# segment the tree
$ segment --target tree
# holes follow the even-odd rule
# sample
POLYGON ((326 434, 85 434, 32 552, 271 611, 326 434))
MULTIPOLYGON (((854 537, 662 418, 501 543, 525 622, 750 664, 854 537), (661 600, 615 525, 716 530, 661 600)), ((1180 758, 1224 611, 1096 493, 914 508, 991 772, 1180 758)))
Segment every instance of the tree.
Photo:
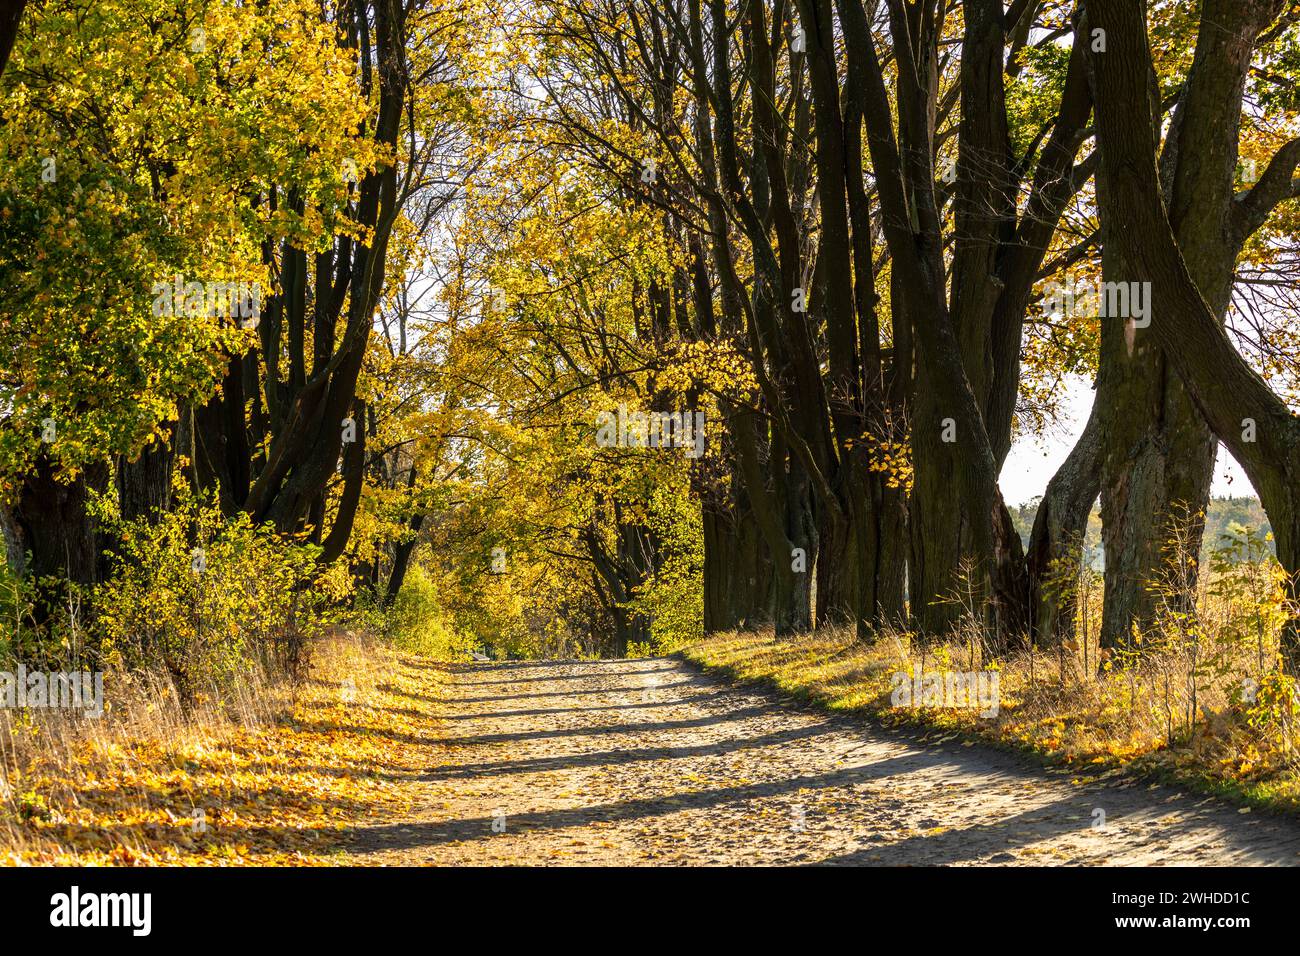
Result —
MULTIPOLYGON (((1278 558, 1290 577, 1290 598, 1296 599, 1300 568, 1300 512, 1296 495, 1300 480, 1300 421, 1239 354, 1193 278, 1164 199, 1156 160, 1158 100, 1145 18, 1139 0, 1088 0, 1086 8, 1088 27, 1103 31, 1106 49, 1090 53, 1097 106, 1097 132, 1106 186, 1099 196, 1102 219, 1108 223, 1107 239, 1136 281, 1151 282, 1152 321, 1148 331, 1178 373, 1204 420, 1244 467, 1260 495, 1276 536, 1278 558)), ((1270 205, 1269 200, 1289 195, 1294 158, 1276 158, 1258 185, 1239 200, 1248 213, 1270 205)), ((1262 1, 1243 5, 1242 29, 1259 31, 1276 18, 1282 4, 1262 1)), ((1240 44, 1212 42, 1203 69, 1228 68, 1240 44)), ((1293 618, 1283 635, 1283 653, 1292 674, 1300 663, 1300 633, 1293 618)))
MULTIPOLYGON (((32 553, 34 576, 66 575, 83 584, 96 578, 99 548, 83 507, 88 494, 106 488, 113 470, 123 477, 175 438, 181 403, 210 391, 220 369, 220 354, 249 335, 239 327, 248 298, 230 294, 231 284, 260 282, 257 247, 264 230, 245 191, 249 177, 273 165, 286 175, 306 178, 305 170, 284 159, 331 97, 346 97, 350 79, 331 67, 332 38, 327 29, 284 8, 273 18, 252 8, 213 7, 206 20, 144 1, 85 8, 75 3, 45 3, 29 17, 5 81, 7 99, 3 146, 7 176, 2 260, 6 278, 3 331, 7 416, 0 432, 12 553, 32 553), (258 128, 257 148, 233 153, 229 145, 258 128), (298 109, 285 108, 301 92, 298 109)), ((124 501, 159 499, 171 485, 166 466, 151 489, 123 480, 124 501)))

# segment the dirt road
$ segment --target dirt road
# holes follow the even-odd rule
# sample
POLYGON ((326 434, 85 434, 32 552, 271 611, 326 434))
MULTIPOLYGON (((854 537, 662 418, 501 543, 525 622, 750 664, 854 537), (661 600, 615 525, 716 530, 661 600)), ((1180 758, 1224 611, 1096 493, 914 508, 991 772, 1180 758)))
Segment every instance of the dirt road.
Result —
POLYGON ((997 864, 1300 864, 1300 822, 1251 813, 1198 796, 1123 778, 1080 784, 1071 775, 1046 772, 1008 754, 955 742, 933 745, 854 720, 796 708, 769 696, 724 685, 672 658, 613 661, 501 663, 459 667, 436 727, 409 746, 426 748, 428 772, 406 778, 420 809, 408 818, 355 831, 349 862, 380 865, 601 864, 679 865, 826 864, 926 865, 997 864))

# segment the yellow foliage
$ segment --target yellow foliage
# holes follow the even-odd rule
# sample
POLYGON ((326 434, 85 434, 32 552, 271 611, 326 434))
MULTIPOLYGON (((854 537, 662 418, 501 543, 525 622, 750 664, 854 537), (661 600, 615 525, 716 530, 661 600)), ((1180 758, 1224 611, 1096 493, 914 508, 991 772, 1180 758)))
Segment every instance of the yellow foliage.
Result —
POLYGON ((411 808, 395 778, 421 773, 429 764, 422 742, 430 735, 444 672, 426 661, 398 656, 371 641, 340 635, 320 649, 307 681, 291 688, 246 683, 237 694, 186 712, 158 686, 119 686, 112 696, 132 702, 100 721, 65 718, 25 725, 0 711, 0 754, 9 770, 0 798, 0 861, 76 865, 324 865, 347 849, 347 832, 363 825, 378 825, 411 808))

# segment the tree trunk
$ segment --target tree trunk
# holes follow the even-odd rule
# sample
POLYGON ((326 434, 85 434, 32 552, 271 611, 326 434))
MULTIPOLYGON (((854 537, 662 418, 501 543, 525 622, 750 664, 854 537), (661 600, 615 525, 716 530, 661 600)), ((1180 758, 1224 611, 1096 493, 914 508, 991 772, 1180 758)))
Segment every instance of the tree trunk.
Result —
MULTIPOLYGON (((1300 569, 1300 425, 1288 406, 1241 357, 1193 281, 1164 206, 1156 164, 1158 99, 1143 6, 1138 0, 1086 0, 1088 28, 1105 31, 1107 50, 1090 52, 1097 106, 1097 131, 1107 186, 1098 197, 1109 240, 1137 280, 1151 282, 1152 322, 1136 336, 1151 335, 1164 350, 1203 417, 1246 470, 1260 497, 1274 530, 1278 556, 1295 593, 1300 569)), ((1263 222, 1256 213, 1287 196, 1300 153, 1282 149, 1258 184, 1241 200, 1234 199, 1229 218, 1263 222)), ((1293 616, 1283 635, 1283 659, 1293 669, 1300 660, 1300 631, 1293 616)), ((1239 7, 1256 19, 1244 33, 1277 15, 1281 3, 1258 0, 1239 7)), ((1235 41, 1218 18, 1206 24, 1206 29, 1231 48, 1235 41)))
MULTIPOLYGON (((1127 643, 1132 630, 1150 626, 1160 603, 1168 601, 1186 612, 1194 607, 1199 551, 1218 444, 1158 342, 1125 328, 1123 318, 1103 317, 1103 386, 1098 394, 1109 440, 1103 457, 1102 512, 1106 559, 1102 644, 1109 647, 1127 643)), ((1161 159, 1160 179, 1172 229, 1190 277, 1220 324, 1227 314, 1241 237, 1234 233, 1231 211, 1236 201, 1237 153, 1243 90, 1256 37, 1274 16, 1268 3, 1206 0, 1192 66, 1171 123, 1161 159)), ((1106 250, 1102 271, 1109 280, 1128 281, 1133 269, 1106 250)), ((1106 189, 1105 177, 1099 175, 1099 192, 1106 189)))
POLYGON ((393 562, 383 599, 384 606, 391 607, 400 591, 410 564, 411 558, 418 543, 419 535, 425 516, 422 511, 412 516, 408 524, 408 529, 411 533, 409 540, 398 543, 394 550, 393 562))
POLYGON ((87 588, 103 579, 104 564, 100 536, 87 508, 91 492, 104 492, 110 478, 107 465, 91 465, 70 481, 62 481, 53 465, 43 455, 23 481, 18 499, 12 511, 13 526, 17 532, 15 545, 26 555, 25 572, 37 585, 36 624, 42 625, 52 620, 67 597, 65 583, 87 588))
POLYGON ((27 4, 27 0, 14 0, 5 4, 4 12, 0 17, 0 75, 2 75, 7 65, 19 28, 23 13, 27 4))
POLYGON ((771 576, 756 525, 741 503, 737 503, 736 518, 707 507, 703 513, 704 557, 703 581, 704 595, 704 629, 706 634, 735 631, 744 628, 753 628, 773 619, 770 601, 771 576))
MULTIPOLYGON (((171 498, 172 471, 176 452, 170 443, 166 444, 159 440, 147 447, 132 461, 125 460, 125 456, 119 456, 116 472, 116 483, 121 514, 126 519, 143 518, 155 521, 158 514, 169 509, 171 498)), ((175 428, 170 441, 175 442, 175 428)))
POLYGON ((799 462, 791 456, 788 462, 789 470, 784 484, 785 494, 784 508, 785 536, 789 543, 789 549, 783 548, 772 556, 777 569, 776 580, 778 585, 775 624, 777 634, 786 635, 809 632, 814 627, 817 598, 817 571, 820 546, 812 493, 807 476, 799 462), (803 552, 803 569, 799 570, 795 563, 795 549, 803 552))

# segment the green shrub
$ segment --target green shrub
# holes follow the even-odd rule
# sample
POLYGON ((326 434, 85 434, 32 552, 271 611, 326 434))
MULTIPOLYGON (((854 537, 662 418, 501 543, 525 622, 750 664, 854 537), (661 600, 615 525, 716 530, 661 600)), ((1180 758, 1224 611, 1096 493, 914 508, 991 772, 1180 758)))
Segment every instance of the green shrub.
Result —
POLYGON ((0 665, 28 658, 27 652, 33 649, 39 635, 28 624, 35 599, 34 586, 10 568, 7 562, 0 560, 0 665))
POLYGON ((393 645, 399 648, 442 660, 463 659, 473 650, 474 640, 458 633, 449 622, 440 602, 436 586, 425 570, 417 564, 413 564, 408 571, 398 594, 383 620, 383 632, 393 645))
POLYGON ((162 668, 171 678, 184 701, 204 689, 220 689, 257 666, 273 671, 296 673, 304 662, 305 640, 332 622, 333 608, 347 590, 338 575, 317 565, 318 548, 289 541, 268 526, 256 526, 244 513, 228 518, 213 504, 201 503, 181 489, 178 507, 149 519, 122 520, 103 498, 96 506, 102 525, 119 541, 112 577, 94 590, 95 629, 104 663, 132 668, 162 668))

